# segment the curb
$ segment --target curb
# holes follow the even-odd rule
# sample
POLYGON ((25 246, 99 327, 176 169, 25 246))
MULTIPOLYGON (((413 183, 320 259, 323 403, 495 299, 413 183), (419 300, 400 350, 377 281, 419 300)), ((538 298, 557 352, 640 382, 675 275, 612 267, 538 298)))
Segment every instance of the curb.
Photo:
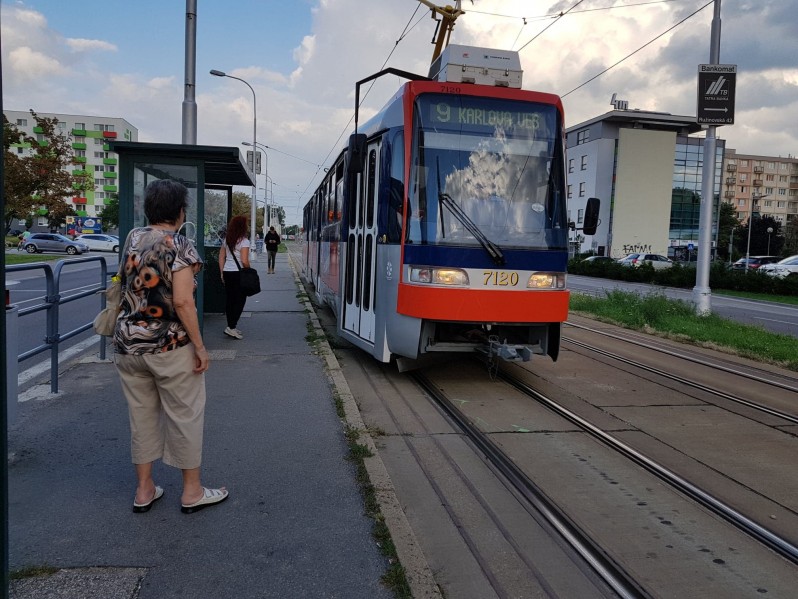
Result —
MULTIPOLYGON (((368 448, 372 456, 364 459, 364 464, 397 553, 400 562, 403 567, 413 597, 419 599, 442 599, 441 593, 422 550, 399 502, 391 478, 380 456, 377 447, 363 421, 359 409, 337 360, 327 340, 312 303, 308 299, 303 301, 315 332, 321 340, 319 344, 329 378, 342 402, 347 425, 359 433, 358 440, 368 448)), ((298 288, 304 290, 292 256, 289 252, 289 260, 298 288)))

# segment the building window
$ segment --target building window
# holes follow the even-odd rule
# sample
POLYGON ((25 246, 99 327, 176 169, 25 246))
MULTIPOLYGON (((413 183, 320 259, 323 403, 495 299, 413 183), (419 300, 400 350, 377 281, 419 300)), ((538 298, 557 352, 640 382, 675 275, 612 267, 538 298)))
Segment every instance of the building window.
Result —
POLYGON ((740 186, 740 193, 743 194, 747 193, 747 186, 740 186))
POLYGON ((102 145, 105 143, 105 139, 101 138, 94 138, 94 144, 97 145, 102 145))
POLYGON ((766 195, 771 194, 774 192, 774 188, 772 187, 766 187, 765 189, 765 193, 766 195))
POLYGON ((18 147, 17 149, 17 153, 19 154, 23 154, 24 152, 24 148, 22 147, 18 147))
POLYGON ((771 169, 775 169, 776 167, 776 163, 774 162, 767 162, 767 168, 771 169))
POLYGON ((105 192, 95 192, 95 199, 105 199, 105 192))
POLYGON ((579 197, 584 197, 585 195, 585 190, 586 184, 583 182, 582 181, 579 185, 579 197))
POLYGON ((767 207, 772 207, 772 202, 771 200, 767 200, 764 202, 764 206, 767 207))
POLYGON ((585 170, 587 169, 587 158, 586 154, 581 156, 581 161, 580 170, 584 171, 585 170))
POLYGON ((99 152, 95 151, 94 153, 94 157, 97 158, 105 158, 105 152, 99 152))
POLYGON ((578 214, 577 219, 577 224, 583 223, 584 211, 583 209, 579 209, 577 213, 578 214))
POLYGON ((577 145, 583 144, 588 142, 590 138, 590 132, 588 129, 580 131, 577 134, 577 145))
POLYGON ((67 124, 68 123, 59 121, 57 125, 59 130, 64 130, 67 128, 67 124))
POLYGON ((22 119, 17 119, 16 122, 17 126, 27 127, 27 119, 21 118, 22 119))
POLYGON ((572 185, 567 185, 567 199, 571 199, 572 197, 572 185))
POLYGON ((786 202, 784 201, 778 201, 777 204, 777 208, 785 208, 786 206, 786 202))
POLYGON ((741 183, 742 182, 745 182, 747 179, 747 175, 746 173, 742 173, 739 175, 741 183))
POLYGON ((46 216, 39 216, 37 219, 37 226, 48 226, 48 221, 46 216))
POLYGON ((105 166, 103 165, 95 165, 94 168, 95 172, 101 172, 105 170, 105 166))
POLYGON ((780 188, 777 190, 777 194, 780 195, 786 195, 786 189, 784 188, 780 188))
POLYGON ((738 205, 741 206, 745 206, 746 202, 747 201, 743 199, 739 199, 738 201, 738 205))
POLYGON ((741 166, 748 167, 749 165, 749 161, 746 159, 741 159, 740 164, 741 166))
POLYGON ((75 156, 78 157, 86 157, 86 151, 84 150, 75 150, 75 156))
POLYGON ((568 173, 573 173, 574 171, 574 161, 573 159, 569 159, 568 164, 568 173))
POLYGON ((779 178, 779 182, 786 183, 787 181, 788 180, 786 175, 780 175, 779 178))
POLYGON ((766 176, 766 180, 769 181, 774 181, 775 179, 775 175, 769 174, 767 175, 766 176))

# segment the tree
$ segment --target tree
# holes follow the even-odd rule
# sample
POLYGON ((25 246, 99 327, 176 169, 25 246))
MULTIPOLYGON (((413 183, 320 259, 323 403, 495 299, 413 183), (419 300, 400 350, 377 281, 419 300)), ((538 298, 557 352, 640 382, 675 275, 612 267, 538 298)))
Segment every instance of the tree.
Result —
MULTIPOLYGON (((759 217, 756 212, 751 217, 750 255, 779 255, 784 244, 784 238, 781 233, 781 223, 770 216, 759 217), (766 232, 768 228, 772 229, 771 233, 766 232)), ((736 229, 734 242, 737 249, 744 257, 747 253, 749 232, 747 224, 736 229)))
POLYGON ((6 227, 16 218, 27 218, 40 208, 54 215, 48 218, 51 227, 62 225, 71 207, 64 201, 78 193, 83 193, 93 185, 93 177, 82 168, 82 163, 75 158, 70 137, 58 131, 58 118, 39 117, 34 111, 29 110, 36 123, 36 130, 41 140, 23 134, 4 117, 4 153, 6 164, 6 172, 4 188, 6 202, 4 216, 6 227), (20 156, 11 150, 11 144, 28 143, 32 151, 30 155, 20 156), (72 169, 79 170, 78 174, 73 174, 72 169))
POLYGON ((109 199, 105 204, 103 209, 99 215, 102 220, 102 223, 105 230, 118 228, 119 224, 119 199, 117 194, 112 194, 109 199))
POLYGON ((798 254, 798 218, 789 219, 784 229, 784 251, 789 255, 798 254))
POLYGON ((737 236, 736 230, 740 223, 736 216, 736 211, 733 205, 727 202, 721 202, 719 212, 718 235, 717 254, 730 260, 729 251, 729 242, 733 230, 737 236))

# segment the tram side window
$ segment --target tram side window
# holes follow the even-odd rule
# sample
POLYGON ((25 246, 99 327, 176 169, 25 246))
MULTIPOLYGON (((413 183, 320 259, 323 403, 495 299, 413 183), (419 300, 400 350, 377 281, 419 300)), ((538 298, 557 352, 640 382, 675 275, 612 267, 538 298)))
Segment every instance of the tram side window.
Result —
POLYGON ((366 228, 372 228, 374 224, 375 189, 376 181, 376 170, 377 166, 376 161, 376 150, 371 150, 368 159, 368 174, 367 193, 366 200, 367 204, 366 208, 367 212, 366 219, 366 228))
POLYGON ((396 243, 400 242, 403 224, 404 168, 404 134, 399 131, 390 145, 390 172, 388 208, 387 215, 387 235, 389 243, 396 243))
POLYGON ((336 203, 337 211, 336 220, 338 221, 342 220, 343 200, 344 161, 341 159, 338 163, 335 170, 336 190, 336 203))

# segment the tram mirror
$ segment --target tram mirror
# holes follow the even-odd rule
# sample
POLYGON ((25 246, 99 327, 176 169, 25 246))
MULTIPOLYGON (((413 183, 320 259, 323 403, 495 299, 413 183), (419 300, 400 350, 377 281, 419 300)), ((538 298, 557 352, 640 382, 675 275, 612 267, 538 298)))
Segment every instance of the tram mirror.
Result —
POLYGON ((349 159, 348 166, 348 171, 350 174, 361 173, 364 171, 366 156, 366 134, 354 134, 349 137, 348 154, 349 159))
POLYGON ((589 235, 594 235, 599 223, 599 217, 600 199, 596 198, 589 198, 587 202, 582 229, 584 234, 589 235))

